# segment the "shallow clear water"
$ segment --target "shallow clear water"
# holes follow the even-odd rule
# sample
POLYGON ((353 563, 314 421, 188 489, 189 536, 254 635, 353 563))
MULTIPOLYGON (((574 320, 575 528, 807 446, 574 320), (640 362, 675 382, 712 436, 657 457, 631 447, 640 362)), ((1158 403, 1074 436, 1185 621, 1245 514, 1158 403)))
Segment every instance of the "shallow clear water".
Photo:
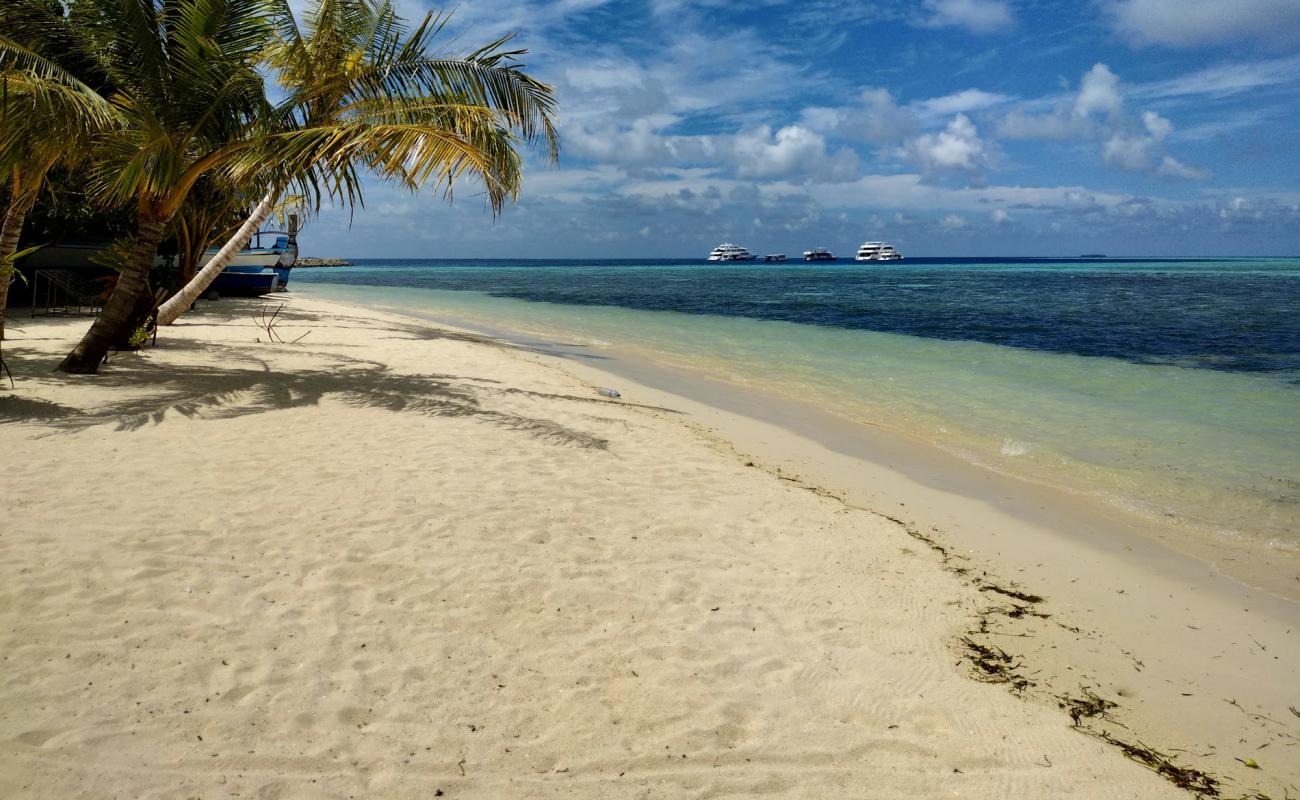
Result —
POLYGON ((691 262, 371 262, 354 267, 294 271, 293 287, 307 293, 398 307, 472 322, 619 347, 667 364, 815 401, 840 414, 909 432, 992 468, 1096 495, 1141 513, 1291 551, 1300 545, 1300 260, 1251 259, 1224 261, 1093 262, 1012 260, 914 261, 884 265, 707 265, 691 262))

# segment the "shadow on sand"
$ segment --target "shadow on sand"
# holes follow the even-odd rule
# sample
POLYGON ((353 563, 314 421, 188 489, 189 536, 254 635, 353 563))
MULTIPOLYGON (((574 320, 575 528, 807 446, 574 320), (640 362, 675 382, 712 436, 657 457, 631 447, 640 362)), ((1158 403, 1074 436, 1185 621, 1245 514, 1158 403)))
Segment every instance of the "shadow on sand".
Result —
MULTIPOLYGON (((503 394, 507 391, 471 384, 467 378, 438 374, 405 375, 393 373, 382 363, 336 355, 313 354, 325 361, 324 367, 278 372, 246 350, 174 340, 166 348, 203 352, 207 365, 158 364, 147 358, 115 357, 106 373, 92 378, 98 387, 136 390, 134 398, 108 399, 92 408, 76 408, 18 395, 0 396, 0 424, 27 423, 49 428, 51 433, 69 432, 111 423, 118 431, 131 431, 162 423, 170 416, 228 419, 278 410, 318 405, 327 396, 351 406, 433 417, 466 418, 526 434, 556 445, 603 450, 608 448, 608 440, 552 421, 484 407, 479 399, 486 394, 503 394)), ((85 376, 69 376, 52 371, 58 360, 45 353, 14 348, 8 352, 24 365, 22 372, 48 386, 88 381, 85 376)), ((584 402, 600 402, 590 398, 540 395, 584 402)))

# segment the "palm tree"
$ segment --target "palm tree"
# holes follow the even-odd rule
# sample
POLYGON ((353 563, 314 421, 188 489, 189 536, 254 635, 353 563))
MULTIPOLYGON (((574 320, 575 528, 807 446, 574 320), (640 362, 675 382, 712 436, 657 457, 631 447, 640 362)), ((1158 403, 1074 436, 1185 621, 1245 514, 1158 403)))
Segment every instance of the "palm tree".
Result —
POLYGON ((242 141, 250 124, 267 111, 262 77, 256 70, 257 58, 271 35, 270 19, 261 0, 80 0, 71 7, 79 51, 93 58, 114 87, 111 99, 121 123, 95 137, 86 178, 90 194, 106 205, 125 205, 135 208, 136 235, 120 264, 118 281, 104 308, 81 341, 58 367, 69 373, 95 373, 110 347, 128 338, 153 308, 148 275, 165 231, 196 181, 231 158, 231 143, 242 141))
POLYGON ((25 43, 0 35, 0 164, 0 180, 9 187, 9 200, 0 227, 0 341, 4 338, 5 308, 18 254, 17 247, 26 216, 43 188, 48 173, 57 163, 72 167, 83 154, 92 136, 114 123, 113 110, 105 98, 76 74, 102 85, 102 76, 89 74, 88 66, 65 47, 71 36, 64 16, 48 13, 26 14, 32 7, 18 2, 0 7, 0 22, 6 30, 22 32, 25 43), (55 59, 39 55, 31 46, 56 54, 55 59))
POLYGON ((433 43, 449 18, 430 14, 409 33, 389 0, 318 0, 300 26, 284 0, 275 0, 277 37, 266 58, 286 96, 268 118, 273 125, 256 146, 245 150, 235 170, 272 168, 270 187, 245 222, 191 282, 159 308, 158 324, 169 324, 192 305, 268 217, 288 182, 299 181, 319 197, 320 186, 351 203, 361 201, 358 167, 399 181, 414 192, 429 182, 448 191, 466 171, 482 179, 493 213, 499 213, 506 199, 516 197, 521 180, 521 160, 515 148, 517 134, 527 145, 543 141, 553 159, 557 152, 552 88, 524 73, 518 59, 525 51, 507 51, 508 36, 460 57, 436 54, 433 43))

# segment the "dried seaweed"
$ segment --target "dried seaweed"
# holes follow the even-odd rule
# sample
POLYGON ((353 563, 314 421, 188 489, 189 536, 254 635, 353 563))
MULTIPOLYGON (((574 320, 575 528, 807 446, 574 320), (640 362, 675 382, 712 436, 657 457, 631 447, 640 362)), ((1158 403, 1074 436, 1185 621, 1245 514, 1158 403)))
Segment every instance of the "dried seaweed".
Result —
POLYGON ((1035 684, 1020 672, 1022 665, 1002 649, 995 646, 982 644, 967 636, 960 639, 966 648, 966 657, 975 668, 975 677, 982 682, 1011 685, 1012 691, 1019 693, 1035 684))
POLYGON ((1059 695, 1057 704, 1071 716, 1073 726, 1078 728, 1084 719, 1092 719, 1097 718, 1107 721, 1113 721, 1109 714, 1109 710, 1118 707, 1116 703, 1101 697, 1087 687, 1082 687, 1080 697, 1072 697, 1068 695, 1059 695))
POLYGON ((1132 743, 1116 738, 1105 732, 1095 733, 1089 732, 1097 738, 1118 748, 1125 756, 1162 776, 1178 787, 1188 791, 1198 798, 1220 798, 1220 780, 1198 769, 1177 765, 1170 756, 1153 749, 1141 743, 1132 743))

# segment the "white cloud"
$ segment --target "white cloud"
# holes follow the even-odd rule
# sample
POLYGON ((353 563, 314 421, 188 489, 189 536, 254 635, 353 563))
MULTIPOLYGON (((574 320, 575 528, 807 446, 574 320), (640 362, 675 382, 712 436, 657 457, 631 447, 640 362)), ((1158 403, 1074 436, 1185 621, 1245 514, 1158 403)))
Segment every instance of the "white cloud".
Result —
POLYGON ((1010 224, 1012 221, 1011 215, 1006 210, 1001 208, 997 208, 992 211, 990 216, 992 221, 995 225, 1003 225, 1010 224))
POLYGON ((1108 138, 1103 147, 1102 154, 1104 163, 1129 171, 1138 172, 1149 171, 1153 166, 1153 150, 1157 142, 1153 137, 1115 133, 1108 138))
POLYGON ((743 178, 786 178, 800 181, 815 178, 831 182, 855 180, 858 175, 858 159, 854 152, 846 148, 828 155, 825 139, 818 133, 797 125, 784 127, 773 133, 769 126, 764 125, 735 135, 733 145, 737 176, 743 178))
POLYGON ((1156 169, 1157 174, 1171 178, 1183 180, 1203 180, 1211 176, 1209 172, 1182 163, 1170 156, 1165 155, 1156 169))
POLYGON ((606 164, 677 166, 690 164, 715 163, 725 159, 730 152, 730 145, 727 137, 667 135, 662 131, 676 122, 677 118, 667 115, 658 115, 634 120, 629 125, 618 127, 611 126, 589 127, 582 125, 567 125, 563 131, 566 153, 606 164))
POLYGON ((928 176, 946 172, 962 172, 978 176, 991 160, 991 152, 987 144, 981 139, 973 122, 963 114, 958 114, 949 123, 945 130, 937 133, 928 133, 917 137, 908 143, 906 150, 928 176))
POLYGON ((999 137, 1011 139, 1032 139, 1075 140, 1100 142, 1102 160, 1107 165, 1132 172, 1157 174, 1165 177, 1181 179, 1204 179, 1208 173, 1180 162, 1164 152, 1166 140, 1174 133, 1174 123, 1154 111, 1144 110, 1136 120, 1124 110, 1124 96, 1119 77, 1105 64, 1097 63, 1081 78, 1079 90, 1073 98, 1058 98, 1052 111, 1043 114, 1016 107, 1000 119, 995 130, 999 137))
POLYGON ((1152 137, 1157 140, 1162 140, 1168 136, 1173 130, 1172 123, 1155 112, 1145 110, 1142 114, 1142 119, 1144 126, 1152 137))
POLYGON ((1300 82, 1300 56, 1259 61, 1221 64, 1178 77, 1130 87, 1130 94, 1135 98, 1150 99, 1207 95, 1213 97, 1228 97, 1261 88, 1300 82))
POLYGON ((914 111, 899 106, 890 92, 882 88, 869 88, 862 91, 858 103, 839 108, 811 107, 802 112, 802 124, 819 132, 835 134, 845 138, 879 144, 896 142, 915 132, 920 126, 920 121, 914 111))
POLYGON ((1064 140, 1077 135, 1077 127, 1068 115, 1060 113, 1035 114, 1016 109, 1011 111, 999 121, 996 129, 997 137, 1008 139, 1045 139, 1064 140))
POLYGON ((1164 140, 1175 130, 1173 124, 1156 112, 1144 111, 1140 117, 1146 133, 1120 132, 1113 133, 1103 146, 1103 161, 1109 165, 1134 172, 1153 173, 1164 177, 1181 180, 1201 180, 1210 176, 1206 171, 1187 165, 1162 152, 1164 140))
POLYGON ((988 92, 972 88, 944 96, 923 100, 912 104, 922 116, 946 117, 958 113, 968 113, 985 109, 1005 103, 1013 99, 1010 95, 988 92))
POLYGON ((940 229, 949 232, 959 231, 969 227, 969 222, 963 217, 957 214, 948 214, 939 220, 938 225, 940 229))
POLYGON ((1105 64, 1097 63, 1083 76, 1078 94, 1074 106, 1074 114, 1079 117, 1088 117, 1099 110, 1113 116, 1120 114, 1122 103, 1118 78, 1105 64))
POLYGON ((924 27, 960 27, 979 34, 1003 32, 1014 26, 1015 20, 1009 5, 1003 0, 925 0, 924 5, 928 15, 916 23, 924 27))
POLYGON ((1253 40, 1273 44, 1280 44, 1300 41, 1300 4, 1294 0, 1113 0, 1108 7, 1115 30, 1138 43, 1157 44, 1180 47, 1223 44, 1243 40, 1253 40))

